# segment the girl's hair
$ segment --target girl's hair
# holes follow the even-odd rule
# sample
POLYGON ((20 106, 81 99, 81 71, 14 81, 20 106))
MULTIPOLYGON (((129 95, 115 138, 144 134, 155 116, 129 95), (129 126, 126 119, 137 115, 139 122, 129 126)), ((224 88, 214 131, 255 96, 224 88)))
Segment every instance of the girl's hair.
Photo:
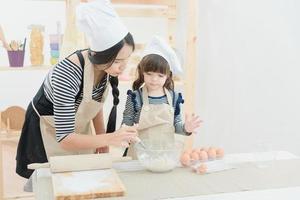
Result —
POLYGON ((174 90, 174 83, 172 77, 172 73, 170 69, 170 67, 168 63, 162 56, 155 54, 149 54, 142 58, 140 62, 137 67, 137 78, 133 83, 133 87, 132 85, 133 90, 135 90, 139 89, 144 82, 144 77, 143 73, 146 72, 155 72, 167 75, 167 78, 164 87, 168 89, 169 90, 174 90))
MULTIPOLYGON (((129 32, 121 41, 112 47, 106 50, 99 52, 94 52, 90 50, 89 51, 89 60, 94 64, 103 64, 106 66, 102 69, 104 70, 108 68, 112 65, 116 58, 119 52, 123 47, 126 44, 133 47, 134 51, 135 47, 134 41, 132 36, 129 32)), ((106 132, 109 133, 114 132, 116 128, 117 106, 119 102, 118 78, 116 77, 109 76, 108 78, 112 88, 113 102, 113 106, 110 113, 108 121, 107 126, 106 132)))

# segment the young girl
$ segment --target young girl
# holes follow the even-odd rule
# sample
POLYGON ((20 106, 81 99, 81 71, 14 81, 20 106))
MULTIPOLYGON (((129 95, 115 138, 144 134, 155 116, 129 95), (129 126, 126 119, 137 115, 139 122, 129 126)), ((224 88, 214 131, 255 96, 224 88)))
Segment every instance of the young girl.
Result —
MULTIPOLYGON (((141 140, 174 141, 174 133, 185 135, 190 135, 193 131, 200 126, 201 121, 199 117, 194 115, 194 114, 186 116, 185 123, 182 122, 180 111, 180 104, 184 102, 181 93, 174 92, 174 83, 172 79, 172 74, 181 72, 181 68, 177 57, 175 53, 164 40, 156 36, 152 40, 147 46, 145 50, 144 55, 137 68, 138 77, 133 84, 133 91, 129 90, 127 93, 128 95, 122 123, 128 126, 133 126, 134 124, 138 124, 138 133, 141 140)), ((136 158, 132 145, 128 149, 128 154, 134 158, 136 158)), ((125 156, 127 153, 125 150, 125 156)))

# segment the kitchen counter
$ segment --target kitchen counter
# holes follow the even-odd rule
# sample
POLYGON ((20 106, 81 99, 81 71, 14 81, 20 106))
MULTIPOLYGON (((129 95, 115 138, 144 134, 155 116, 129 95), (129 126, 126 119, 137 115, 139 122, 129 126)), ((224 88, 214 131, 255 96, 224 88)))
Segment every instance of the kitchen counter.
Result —
MULTIPOLYGON (((190 169, 184 168, 178 168, 169 173, 158 174, 146 171, 139 167, 135 161, 130 161, 122 164, 114 165, 114 167, 117 171, 127 190, 127 194, 123 197, 115 198, 103 198, 106 199, 181 199, 244 199, 253 197, 253 199, 263 199, 260 197, 268 197, 274 190, 279 194, 291 195, 290 192, 292 191, 296 194, 300 194, 300 180, 298 184, 296 177, 293 183, 281 181, 282 177, 273 177, 273 173, 286 168, 287 173, 293 170, 295 164, 300 164, 300 160, 294 155, 288 152, 282 151, 276 152, 252 153, 234 154, 226 155, 223 160, 238 167, 236 169, 204 175, 193 174, 190 169), (259 161, 269 161, 270 166, 260 169, 255 166, 259 161), (221 182, 226 180, 225 184, 221 182), (261 184, 252 184, 254 182, 261 184)), ((48 167, 43 169, 37 169, 34 174, 33 183, 34 191, 36 198, 46 200, 53 199, 53 195, 51 177, 51 173, 48 167)))

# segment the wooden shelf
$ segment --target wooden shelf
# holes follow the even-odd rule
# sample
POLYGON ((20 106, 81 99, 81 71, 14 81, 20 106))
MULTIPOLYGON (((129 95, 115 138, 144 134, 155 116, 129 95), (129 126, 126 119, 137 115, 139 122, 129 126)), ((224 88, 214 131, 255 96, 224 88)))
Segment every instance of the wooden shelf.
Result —
POLYGON ((157 4, 170 5, 175 4, 176 1, 172 0, 112 0, 112 3, 116 3, 129 4, 157 4))
MULTIPOLYGON (((45 70, 47 71, 53 68, 53 66, 31 66, 17 67, 1 66, 0 67, 0 72, 3 71, 30 71, 45 70)), ((123 85, 132 84, 133 80, 119 80, 119 85, 123 85)), ((174 81, 174 84, 179 85, 183 85, 184 83, 180 80, 178 81, 174 81)))
POLYGON ((172 9, 171 10, 168 6, 160 5, 137 5, 119 4, 115 4, 114 7, 119 15, 123 17, 160 17, 164 18, 175 19, 176 17, 176 11, 175 7, 172 9))
POLYGON ((4 66, 0 66, 0 71, 25 71, 29 70, 27 71, 42 70, 49 70, 53 68, 53 66, 49 66, 45 65, 46 66, 30 66, 16 67, 4 66))

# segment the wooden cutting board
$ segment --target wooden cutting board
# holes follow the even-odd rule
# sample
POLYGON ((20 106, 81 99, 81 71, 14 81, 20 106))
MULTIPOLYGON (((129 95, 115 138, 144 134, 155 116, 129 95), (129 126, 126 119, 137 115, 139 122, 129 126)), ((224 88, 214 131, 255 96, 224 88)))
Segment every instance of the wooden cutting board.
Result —
POLYGON ((53 191, 55 199, 58 200, 77 199, 75 200, 87 199, 91 199, 105 197, 110 197, 123 196, 125 193, 125 188, 119 177, 114 169, 103 169, 99 170, 94 170, 84 171, 70 172, 56 173, 52 174, 53 191))

